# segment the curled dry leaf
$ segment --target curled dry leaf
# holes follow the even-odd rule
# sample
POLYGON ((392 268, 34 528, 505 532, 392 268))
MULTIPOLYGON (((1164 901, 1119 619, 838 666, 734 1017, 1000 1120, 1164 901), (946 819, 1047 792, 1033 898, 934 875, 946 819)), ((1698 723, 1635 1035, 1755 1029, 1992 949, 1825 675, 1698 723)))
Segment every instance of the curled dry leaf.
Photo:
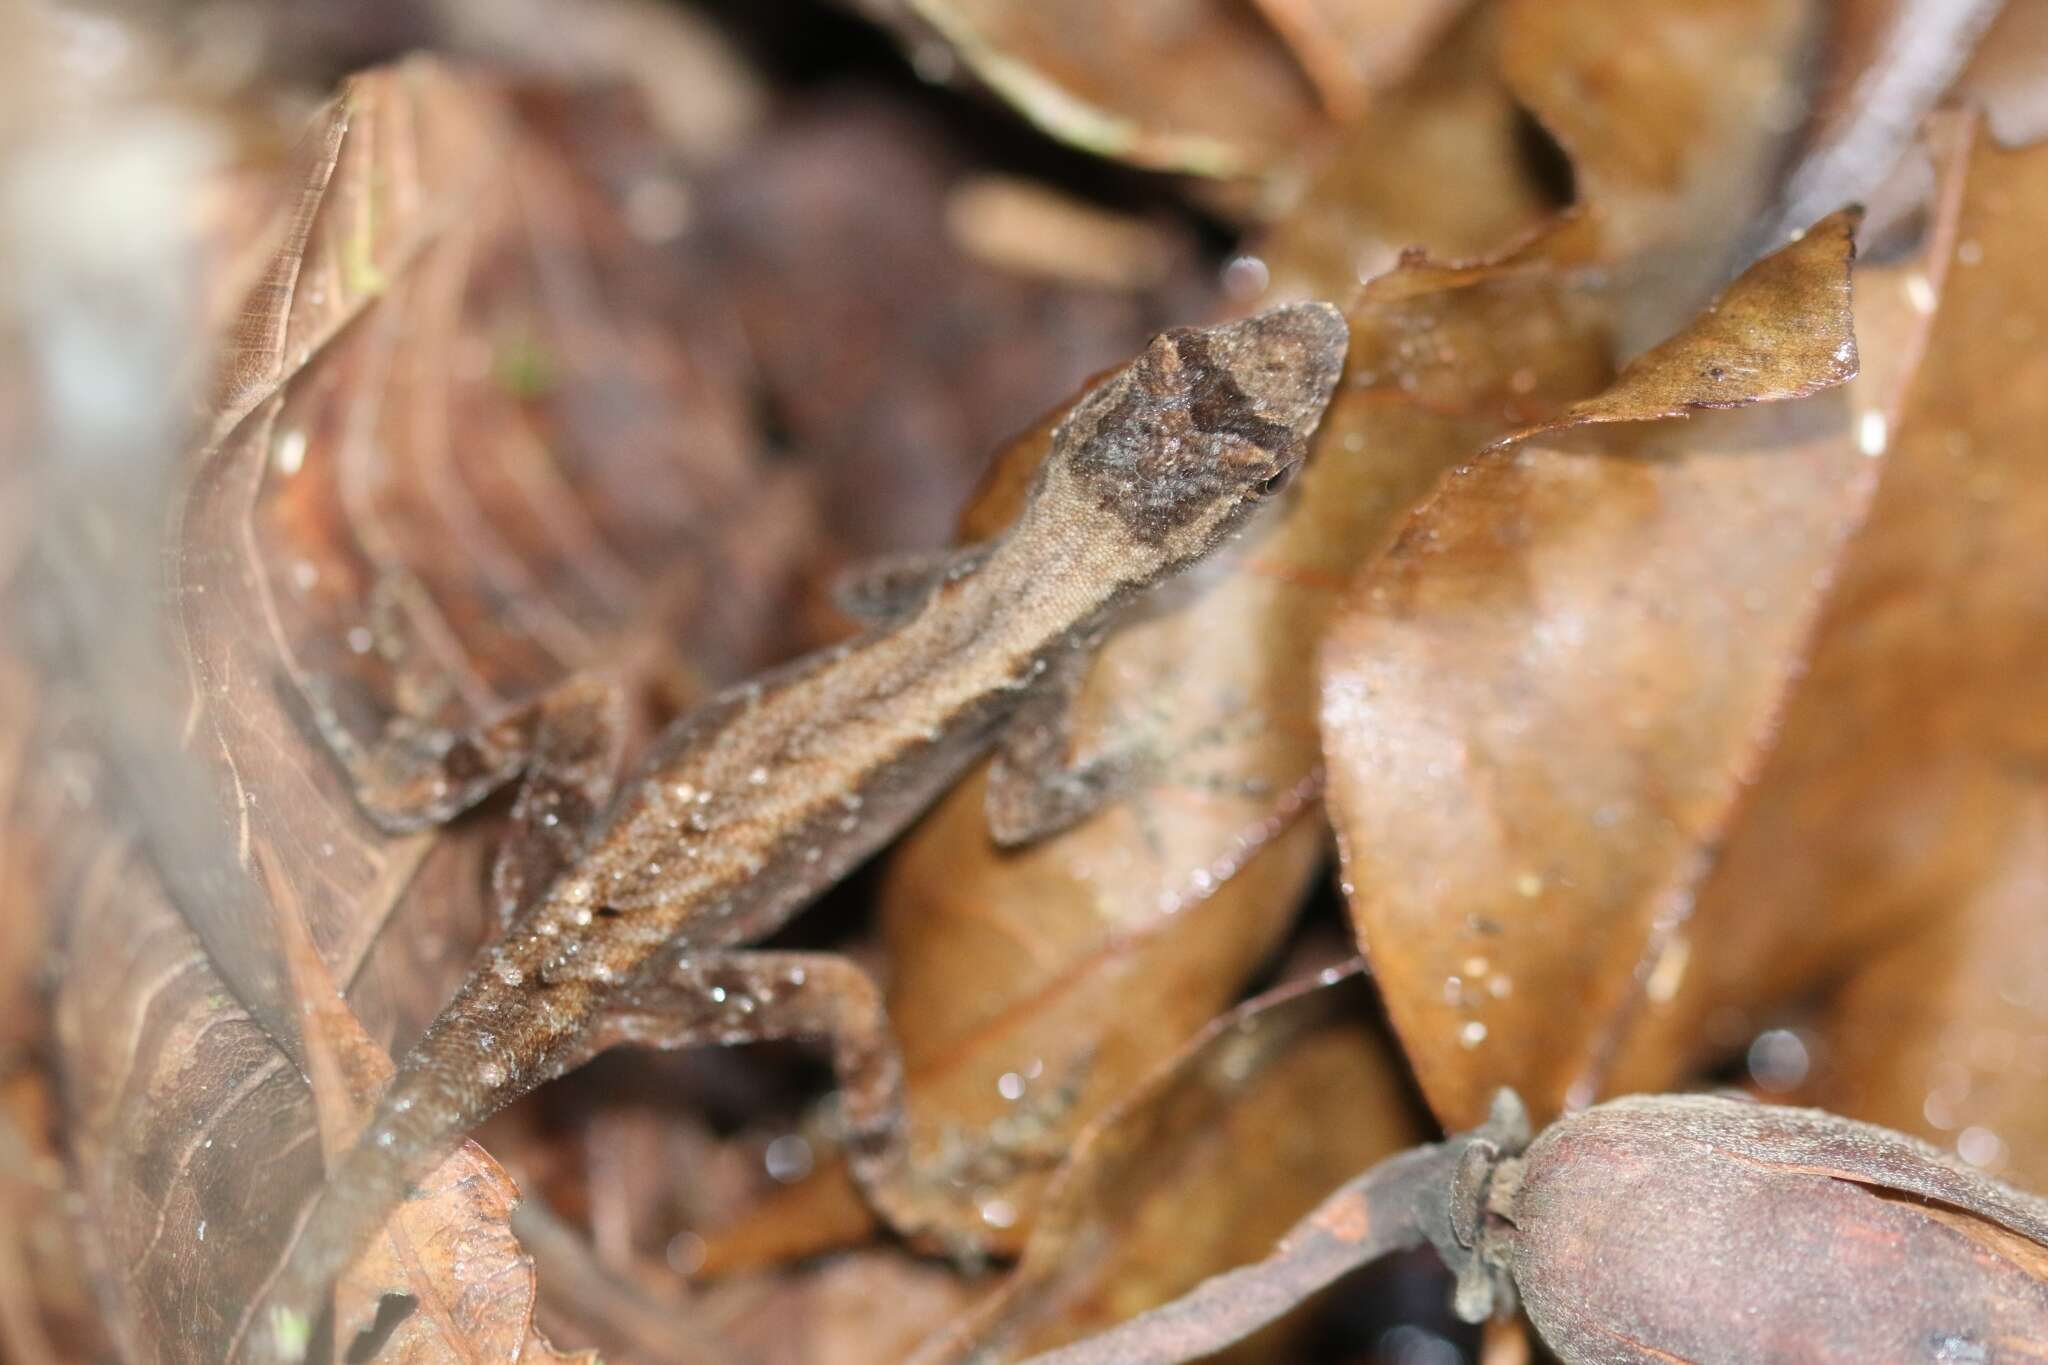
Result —
POLYGON ((1519 1100, 1501 1091, 1486 1125, 1443 1144, 1400 1153, 1350 1183, 1295 1226, 1264 1261, 1212 1279, 1181 1299, 1030 1365, 1167 1365, 1206 1356, 1272 1319, 1344 1270, 1425 1239, 1458 1273, 1457 1310, 1472 1322, 1522 1305, 1548 1348, 1566 1365, 1652 1365, 1673 1361, 1801 1360, 1849 1365, 1866 1361, 2035 1359, 2048 1349, 2048 1203, 2002 1184, 1906 1136, 1820 1111, 1770 1107, 1719 1095, 1634 1096, 1560 1119, 1531 1141, 1519 1100))
MULTIPOLYGON (((176 641, 192 687, 183 740, 211 782, 199 802, 140 811, 227 854, 169 895, 134 849, 111 842, 74 928, 61 1038, 88 1208, 123 1333, 194 1360, 223 1360, 249 1331, 309 1326, 244 1320, 290 1239, 298 1205, 323 1179, 319 1137, 332 1149, 381 1080, 382 1047, 431 1016, 482 931, 481 825, 460 838, 390 837, 372 828, 310 722, 319 715, 361 745, 408 726, 486 719, 583 668, 607 668, 669 704, 762 659, 803 524, 786 483, 760 477, 729 377, 689 347, 691 297, 666 258, 650 255, 605 196, 567 170, 555 144, 574 109, 548 97, 520 97, 416 62, 358 77, 314 126, 291 207, 232 335, 210 431, 171 522, 176 641), (682 644, 694 668, 676 667, 663 634, 682 644)), ((504 1226, 513 1195, 501 1173, 470 1148, 429 1181, 346 1288, 340 1342, 370 1324, 410 1359, 514 1359, 546 1351, 529 1333, 533 1274, 504 1226)))
MULTIPOLYGON (((1826 989, 1859 963, 1821 1028, 1810 1094, 1846 1112, 1952 1143, 1962 1138, 2027 1183, 2048 1183, 2048 1114, 2040 1100, 2048 979, 2038 904, 2023 910, 2038 876, 2041 771, 2048 744, 2040 681, 2048 667, 2048 488, 2041 477, 2040 432, 2048 421, 2048 367, 2038 340, 2048 289, 2031 257, 2034 226, 2048 210, 2048 147, 2015 151, 1964 141, 1953 225, 1927 259, 1863 293, 1914 317, 1929 309, 1926 357, 1888 417, 1869 429, 1890 448, 1868 523, 1848 551, 1801 684, 1784 713, 1777 740, 1699 897, 1690 968, 1669 1004, 1645 1020, 1643 1052, 1739 1042, 1758 1011, 1826 989)), ((1624 1058, 1631 1085, 1655 1074, 1648 1056, 1624 1058)))
MULTIPOLYGON (((1496 1086, 1512 1082, 1544 1113, 1598 1094, 1614 1049, 1645 997, 1665 996, 1694 886, 1793 669, 1838 545, 1860 517, 1875 466, 1857 445, 1849 398, 1839 393, 1806 402, 1604 429, 1600 439, 1540 437, 1457 470, 1409 519, 1390 552, 1357 582, 1324 653, 1324 727, 1333 809, 1355 923, 1425 1092, 1450 1123, 1476 1119, 1496 1086)), ((1844 214, 1745 274, 1699 324, 1648 355, 1557 425, 1647 418, 1710 404, 1790 398, 1845 379, 1851 368, 1847 288, 1852 220, 1844 214)), ((1856 411, 1878 407, 1880 396, 1856 393, 1856 411)))
POLYGON ((1371 997, 1363 976, 1347 966, 1261 996, 1217 1019, 1182 1052, 1084 1131, 1052 1189, 1015 1270, 995 1294, 925 1345, 914 1358, 920 1365, 1008 1358, 1078 1339, 1177 1295, 1209 1273, 1259 1255, 1292 1220, 1351 1172, 1382 1158, 1414 1138, 1414 1115, 1385 1039, 1371 1021, 1371 997))
POLYGON ((1105 6, 1073 0, 867 0, 862 6, 899 30, 923 70, 945 73, 955 58, 1045 132, 1092 152, 1147 167, 1213 177, 1273 178, 1299 166, 1304 147, 1359 107, 1369 89, 1399 76, 1462 5, 1462 0, 1263 0, 1257 5, 1191 0, 1133 6, 1105 6))
POLYGON ((1897 1133, 1812 1110, 1785 1109, 1714 1096, 1639 1096, 1613 1102, 1558 1122, 1493 1174, 1483 1254, 1504 1263, 1537 1330, 1564 1361, 1625 1365, 1667 1361, 1788 1359, 1843 1365, 1882 1360, 2029 1359, 2048 1353, 2048 1205, 1897 1133))

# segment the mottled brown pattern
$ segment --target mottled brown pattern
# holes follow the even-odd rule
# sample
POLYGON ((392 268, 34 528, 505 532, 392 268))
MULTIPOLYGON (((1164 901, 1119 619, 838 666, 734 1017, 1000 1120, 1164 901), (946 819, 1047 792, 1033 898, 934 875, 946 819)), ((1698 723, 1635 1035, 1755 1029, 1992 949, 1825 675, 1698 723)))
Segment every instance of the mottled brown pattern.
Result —
POLYGON ((1341 316, 1331 311, 1278 310, 1230 326, 1205 330, 1179 329, 1160 335, 1137 361, 1089 395, 1054 436, 1073 445, 1072 465, 1102 507, 1122 517, 1134 537, 1149 545, 1168 545, 1233 485, 1270 486, 1285 480, 1304 455, 1306 438, 1340 370, 1347 336, 1341 316))

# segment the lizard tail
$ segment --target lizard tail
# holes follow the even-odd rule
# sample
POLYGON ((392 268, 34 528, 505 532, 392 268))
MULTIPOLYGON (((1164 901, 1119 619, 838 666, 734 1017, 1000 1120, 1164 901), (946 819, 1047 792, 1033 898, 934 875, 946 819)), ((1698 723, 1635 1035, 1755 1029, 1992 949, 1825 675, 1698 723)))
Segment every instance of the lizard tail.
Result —
POLYGON ((299 1365, 309 1357, 317 1333, 324 1331, 333 1285, 408 1196, 412 1186, 439 1164, 460 1141, 462 1133, 442 1131, 425 1095, 407 1094, 422 1087, 408 1085, 402 1093, 396 1086, 381 1102, 375 1118, 342 1159, 317 1194, 280 1269, 242 1323, 242 1349, 233 1357, 246 1365, 299 1365))
POLYGON ((440 1019, 400 1063, 370 1122, 328 1175, 275 1277, 241 1322, 239 1351, 231 1357, 245 1365, 298 1365, 309 1357, 316 1333, 323 1330, 335 1282, 407 1200, 415 1184, 432 1173, 480 1121, 549 1077, 554 1069, 513 1064, 480 1019, 504 1012, 501 997, 512 992, 488 974, 472 979, 440 1019))

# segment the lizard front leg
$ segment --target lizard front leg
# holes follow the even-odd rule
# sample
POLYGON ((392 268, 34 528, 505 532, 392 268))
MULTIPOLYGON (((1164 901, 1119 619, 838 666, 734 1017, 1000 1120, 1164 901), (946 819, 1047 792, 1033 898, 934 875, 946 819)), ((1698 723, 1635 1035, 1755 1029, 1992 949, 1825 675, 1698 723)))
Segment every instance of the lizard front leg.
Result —
POLYGON ((617 684, 592 675, 571 676, 543 694, 478 726, 451 729, 431 719, 448 701, 454 685, 425 658, 408 623, 424 607, 417 584, 404 576, 391 576, 374 593, 375 647, 393 671, 398 709, 367 742, 344 719, 337 680, 318 674, 298 679, 314 726, 347 775, 359 807, 378 828, 397 835, 445 824, 509 782, 518 782, 510 830, 499 846, 492 871, 493 893, 501 924, 529 905, 575 860, 614 792, 626 733, 625 700, 617 684))
POLYGON ((991 835, 1001 846, 1012 847, 1043 839, 1071 827, 1129 788, 1154 761, 1150 750, 1135 740, 1075 761, 1071 718, 1094 658, 1093 640, 1062 649, 1050 659, 1037 688, 1018 710, 999 738, 988 778, 986 808, 991 835))

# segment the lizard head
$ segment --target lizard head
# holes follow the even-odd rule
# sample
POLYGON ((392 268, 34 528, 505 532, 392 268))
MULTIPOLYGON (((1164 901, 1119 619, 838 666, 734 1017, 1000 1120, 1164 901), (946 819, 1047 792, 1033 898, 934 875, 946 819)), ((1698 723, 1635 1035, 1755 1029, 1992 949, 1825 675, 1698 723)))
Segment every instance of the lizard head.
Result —
POLYGON ((1064 469, 1049 469, 1119 520, 1131 536, 1170 568, 1206 553, 1290 481, 1306 457, 1309 439, 1331 398, 1349 342, 1348 327, 1336 306, 1321 302, 1284 305, 1238 322, 1207 328, 1177 328, 1157 336, 1139 357, 1089 392, 1055 432, 1052 459, 1064 469))

